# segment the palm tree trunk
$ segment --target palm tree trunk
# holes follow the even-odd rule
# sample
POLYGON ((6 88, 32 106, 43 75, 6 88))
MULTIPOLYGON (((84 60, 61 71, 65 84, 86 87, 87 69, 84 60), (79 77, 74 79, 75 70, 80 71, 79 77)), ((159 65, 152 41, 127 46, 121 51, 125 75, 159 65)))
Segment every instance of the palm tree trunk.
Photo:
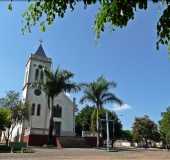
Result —
POLYGON ((52 145, 53 143, 53 130, 54 126, 53 115, 53 109, 54 99, 52 96, 51 101, 51 109, 50 107, 51 111, 50 115, 49 128, 48 141, 48 145, 52 145))
POLYGON ((99 147, 100 145, 100 139, 99 126, 99 107, 97 105, 97 111, 96 124, 97 134, 97 138, 96 147, 99 147))

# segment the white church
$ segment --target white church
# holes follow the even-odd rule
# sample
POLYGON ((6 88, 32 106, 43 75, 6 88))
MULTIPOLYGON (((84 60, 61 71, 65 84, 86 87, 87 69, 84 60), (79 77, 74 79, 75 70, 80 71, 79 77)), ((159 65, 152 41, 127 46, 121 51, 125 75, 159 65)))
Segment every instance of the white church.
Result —
MULTIPOLYGON (((37 89, 31 88, 29 84, 31 84, 38 80, 43 79, 45 78, 43 72, 43 68, 46 67, 51 70, 52 64, 52 59, 48 57, 47 57, 41 44, 37 50, 34 54, 31 54, 26 64, 24 84, 23 91, 23 99, 24 101, 29 103, 30 105, 30 117, 29 121, 26 121, 18 127, 13 131, 13 133, 12 138, 13 142, 16 137, 19 137, 19 141, 22 141, 21 140, 25 142, 29 145, 40 145, 47 144, 49 124, 50 113, 47 104, 47 99, 46 95, 42 91, 37 89)), ((55 108, 54 111, 54 129, 53 133, 55 136, 66 137, 70 137, 75 136, 74 112, 75 104, 65 93, 61 93, 60 95, 55 98, 54 103, 55 108)))

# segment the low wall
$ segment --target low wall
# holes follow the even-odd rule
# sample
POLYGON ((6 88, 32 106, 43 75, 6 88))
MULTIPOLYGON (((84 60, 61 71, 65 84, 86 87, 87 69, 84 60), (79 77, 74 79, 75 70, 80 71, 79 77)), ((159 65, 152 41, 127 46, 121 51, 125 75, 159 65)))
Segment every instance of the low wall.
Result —
MULTIPOLYGON (((96 137, 83 137, 86 141, 88 145, 92 147, 96 147, 97 139, 96 137)), ((103 146, 103 140, 104 139, 100 138, 100 146, 103 146)))
MULTIPOLYGON (((62 142, 65 143, 63 140, 64 138, 66 142, 71 144, 68 144, 71 146, 72 143, 74 143, 74 146, 79 140, 79 142, 83 142, 84 143, 90 147, 96 147, 97 138, 95 137, 59 137, 59 140, 60 138, 62 142), (74 142, 75 140, 75 144, 74 142)), ((42 146, 48 143, 48 135, 27 135, 29 136, 24 136, 23 138, 23 142, 24 142, 31 146, 42 146)), ((54 136, 53 139, 53 145, 54 145, 58 144, 56 142, 56 136, 54 136)), ((102 147, 103 143, 103 141, 101 138, 100 140, 100 144, 102 147)), ((63 146, 64 148, 64 143, 63 146)))
MULTIPOLYGON (((24 136, 23 141, 29 145, 32 146, 41 146, 48 143, 48 135, 27 135, 29 136, 24 136)), ((54 136, 53 139, 53 144, 56 145, 56 136, 54 136)))

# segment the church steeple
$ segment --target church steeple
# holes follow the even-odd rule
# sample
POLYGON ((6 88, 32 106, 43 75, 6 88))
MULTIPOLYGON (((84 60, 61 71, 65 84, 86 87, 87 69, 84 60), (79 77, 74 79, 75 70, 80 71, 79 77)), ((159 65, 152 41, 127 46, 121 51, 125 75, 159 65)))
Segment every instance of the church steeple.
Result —
POLYGON ((42 46, 42 44, 40 44, 37 50, 34 55, 37 55, 42 57, 47 58, 47 57, 44 50, 42 46))

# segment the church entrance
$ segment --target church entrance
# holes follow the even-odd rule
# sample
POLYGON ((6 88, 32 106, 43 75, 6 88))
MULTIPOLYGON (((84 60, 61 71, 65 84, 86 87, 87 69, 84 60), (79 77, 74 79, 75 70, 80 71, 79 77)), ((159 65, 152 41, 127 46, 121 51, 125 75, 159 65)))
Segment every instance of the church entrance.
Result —
POLYGON ((56 136, 60 136, 61 132, 61 122, 54 122, 54 126, 55 134, 56 136))

